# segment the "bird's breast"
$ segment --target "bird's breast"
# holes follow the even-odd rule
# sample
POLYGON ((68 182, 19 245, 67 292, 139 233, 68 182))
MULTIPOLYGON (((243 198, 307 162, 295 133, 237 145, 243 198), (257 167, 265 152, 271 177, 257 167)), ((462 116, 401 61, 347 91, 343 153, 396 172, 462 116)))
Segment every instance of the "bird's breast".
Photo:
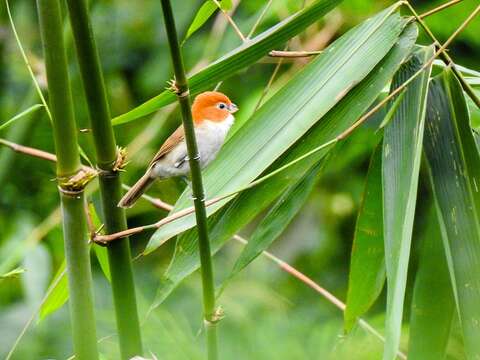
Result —
POLYGON ((233 122, 233 117, 231 114, 229 118, 222 122, 216 122, 204 120, 201 125, 197 126, 195 130, 198 148, 200 155, 200 161, 203 168, 205 166, 214 159, 224 142, 227 134, 233 122))

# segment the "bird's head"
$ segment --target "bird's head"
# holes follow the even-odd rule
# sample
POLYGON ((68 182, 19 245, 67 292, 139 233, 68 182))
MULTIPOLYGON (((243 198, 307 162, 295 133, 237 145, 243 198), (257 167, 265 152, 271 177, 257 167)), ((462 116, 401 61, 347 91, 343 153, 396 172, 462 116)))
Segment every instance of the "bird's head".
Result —
POLYGON ((192 113, 194 122, 198 124, 205 120, 208 120, 216 122, 221 122, 227 119, 232 114, 238 110, 237 106, 223 93, 212 91, 204 92, 196 96, 192 106, 192 113))

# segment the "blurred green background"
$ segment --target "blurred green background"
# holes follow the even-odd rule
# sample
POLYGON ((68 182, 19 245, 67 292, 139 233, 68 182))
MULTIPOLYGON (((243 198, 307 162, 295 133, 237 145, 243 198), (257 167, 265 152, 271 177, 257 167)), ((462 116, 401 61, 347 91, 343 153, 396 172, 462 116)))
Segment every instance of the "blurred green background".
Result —
MULTIPOLYGON (((347 335, 343 334, 342 313, 335 306, 261 256, 231 283, 219 301, 227 315, 220 325, 220 339, 222 359, 376 359, 381 358, 382 342, 360 328, 347 335)), ((0 148, 0 266, 19 265, 27 271, 15 279, 0 280, 0 357, 5 356, 24 325, 39 304, 52 278, 63 260, 63 241, 59 226, 58 195, 54 181, 55 171, 53 164, 0 148)), ((335 151, 309 200, 284 234, 272 246, 271 251, 311 277, 342 300, 346 297, 349 260, 356 214, 361 198, 370 154, 378 139, 368 122, 335 151)), ((162 91, 172 74, 159 0, 97 0, 91 2, 93 23, 109 93, 112 115, 119 115, 162 91)), ((201 290, 198 276, 194 275, 182 284, 164 304, 143 321, 144 347, 162 359, 203 359, 203 342, 198 333, 201 326, 201 290)), ((9 25, 5 7, 2 2, 0 17, 0 123, 38 101, 9 25)), ((141 173, 161 143, 181 121, 176 108, 167 108, 152 116, 115 128, 119 145, 128 147, 130 161, 122 177, 130 185, 141 173)), ((367 0, 345 0, 342 5, 289 44, 292 50, 320 50, 344 32, 394 2, 367 0)), ((36 319, 18 347, 13 359, 66 359, 72 354, 67 305, 38 324, 36 319)), ((214 16, 186 42, 183 48, 187 70, 199 69, 241 43, 222 16, 214 16)), ((271 59, 266 59, 224 82, 220 87, 240 108, 237 127, 251 115, 275 66, 271 59)), ((110 289, 97 261, 93 258, 96 308, 101 343, 100 349, 105 359, 117 359, 114 317, 110 289)), ((144 318, 173 249, 171 241, 150 256, 136 260, 134 266, 140 305, 140 318, 144 318)), ((44 78, 35 3, 31 0, 11 1, 13 17, 30 61, 41 83, 44 78)), ((49 119, 40 111, 21 120, 0 135, 13 141, 54 152, 49 119)), ((451 47, 450 53, 457 63, 480 71, 480 22, 478 18, 458 38, 451 47)), ((445 41, 477 4, 474 0, 466 0, 454 7, 428 18, 427 22, 441 41, 445 41)), ((69 26, 65 25, 77 120, 81 129, 89 126, 69 26)), ((256 33, 267 28, 302 7, 302 0, 275 0, 256 33)), ((244 33, 248 32, 267 1, 242 0, 233 16, 244 33)), ((218 282, 227 275, 241 249, 241 245, 231 241, 216 256, 215 268, 218 282)), ((128 212, 130 227, 153 222, 165 214, 144 201, 128 212)), ((202 1, 187 0, 173 2, 179 32, 183 35, 202 1)), ((170 180, 154 186, 150 193, 172 203, 185 185, 180 181, 170 180)), ((308 58, 284 62, 268 97, 306 63, 308 58)), ((382 332, 384 316, 384 293, 368 315, 369 322, 382 332)), ((462 359, 458 337, 453 336, 448 351, 450 359, 462 359)), ((148 239, 147 233, 132 238, 133 254, 139 254, 148 239)), ((433 8, 444 1, 411 1, 419 12, 433 8)), ((93 156, 89 132, 78 135, 89 159, 93 156)), ((419 195, 426 202, 418 211, 428 211, 430 197, 421 183, 419 195)), ((422 236, 423 224, 415 223, 414 255, 417 249, 416 239, 422 236)), ((407 305, 411 296, 412 282, 407 289, 407 305)), ((430 42, 421 34, 420 43, 430 42)), ((241 232, 248 238, 249 228, 241 232)))

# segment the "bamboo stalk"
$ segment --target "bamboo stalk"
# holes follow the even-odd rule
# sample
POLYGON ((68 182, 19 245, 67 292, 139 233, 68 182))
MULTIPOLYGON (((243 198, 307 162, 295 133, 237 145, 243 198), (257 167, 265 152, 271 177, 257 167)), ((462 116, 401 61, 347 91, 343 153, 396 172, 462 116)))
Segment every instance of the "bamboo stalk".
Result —
POLYGON ((57 172, 62 211, 65 248, 70 299, 70 309, 74 350, 78 360, 93 360, 98 359, 90 262, 84 210, 84 182, 73 180, 72 176, 80 174, 81 166, 78 149, 71 91, 68 76, 66 55, 63 40, 63 30, 59 0, 37 0, 40 29, 42 39, 48 83, 49 98, 57 158, 57 172))
MULTIPOLYGON (((121 197, 122 185, 117 166, 117 146, 110 118, 110 114, 100 62, 88 12, 86 0, 69 0, 67 1, 76 49, 91 122, 92 132, 96 154, 104 223, 107 234, 125 230, 127 226, 125 210, 116 206, 121 197)), ((142 354, 142 346, 135 291, 131 259, 131 253, 129 239, 125 237, 121 242, 109 244, 107 249, 111 275, 111 280, 121 356, 123 360, 142 354)))
POLYGON ((190 167, 192 182, 192 189, 199 241, 199 248, 201 264, 201 271, 203 290, 203 303, 204 321, 207 339, 208 360, 216 360, 218 356, 217 331, 216 326, 218 318, 215 307, 215 292, 212 259, 209 240, 205 202, 205 194, 203 186, 198 150, 195 135, 190 104, 189 90, 180 49, 170 0, 161 0, 165 24, 175 76, 175 89, 181 109, 190 167))

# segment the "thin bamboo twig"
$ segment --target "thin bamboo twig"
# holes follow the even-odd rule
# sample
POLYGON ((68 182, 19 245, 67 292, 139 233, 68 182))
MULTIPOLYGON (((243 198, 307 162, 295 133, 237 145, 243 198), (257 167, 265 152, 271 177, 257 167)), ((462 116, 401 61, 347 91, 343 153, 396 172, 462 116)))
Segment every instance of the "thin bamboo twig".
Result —
MULTIPOLYGON (((20 153, 45 160, 52 162, 56 162, 57 158, 54 154, 41 150, 34 148, 22 145, 0 138, 0 145, 3 145, 16 152, 20 153)), ((159 199, 143 194, 141 197, 148 201, 155 204, 159 208, 167 211, 171 211, 171 206, 165 203, 159 199)), ((91 173, 95 172, 95 170, 88 166, 81 166, 84 170, 91 173)), ((126 190, 129 190, 131 187, 122 183, 122 187, 126 190)))
POLYGON ((41 89, 37 81, 27 56, 24 50, 16 29, 10 9, 9 2, 8 0, 5 0, 5 3, 10 25, 16 41, 22 57, 27 68, 30 76, 31 77, 35 87, 38 95, 40 98, 43 105, 44 105, 49 118, 52 119, 51 113, 46 101, 44 97, 41 89))
POLYGON ((426 12, 421 14, 419 17, 421 19, 425 18, 436 13, 445 9, 449 7, 457 4, 463 1, 464 0, 452 0, 448 2, 426 12))
POLYGON ((10 141, 4 139, 0 139, 0 144, 5 146, 16 152, 21 153, 35 157, 53 162, 57 162, 57 158, 55 154, 49 153, 45 151, 14 143, 10 141))
MULTIPOLYGON (((252 114, 254 114, 258 109, 261 105, 265 97, 269 91, 277 75, 284 60, 285 59, 281 56, 273 71, 266 86, 265 87, 262 91, 262 93, 255 106, 254 110, 252 114)), ((288 42, 283 51, 287 51, 289 45, 288 42)))
MULTIPOLYGON (((346 305, 332 294, 304 274, 287 263, 267 251, 263 251, 262 255, 273 261, 282 269, 316 291, 326 299, 342 311, 344 311, 346 305)), ((48 153, 32 148, 15 144, 9 143, 11 149, 19 149, 19 152, 27 155, 50 161, 56 161, 56 157, 52 154, 48 153)), ((160 199, 145 195, 144 198, 154 206, 159 209, 170 211, 174 208, 172 205, 164 202, 160 199)), ((359 325, 382 341, 384 341, 384 337, 374 328, 364 320, 360 319, 359 321, 359 325)), ((243 244, 247 244, 247 240, 236 234, 233 239, 243 244)), ((403 359, 406 358, 404 353, 399 352, 397 355, 403 359)), ((0 139, 0 144, 4 144, 3 139, 0 139)), ((128 190, 129 186, 123 185, 128 190)), ((103 339, 103 338, 98 341, 99 344, 103 339)), ((111 337, 112 335, 107 336, 111 337)))
POLYGON ((308 57, 317 55, 322 53, 322 51, 287 51, 273 50, 269 52, 269 56, 272 57, 295 58, 308 57))
MULTIPOLYGON (((314 290, 331 303, 343 312, 346 310, 346 304, 344 303, 327 290, 321 286, 309 277, 286 262, 271 253, 267 251, 262 251, 262 255, 278 265, 280 269, 286 272, 314 290)), ((385 338, 374 328, 369 323, 362 319, 359 319, 359 324, 362 328, 376 337, 381 341, 385 343, 385 338)), ((247 240, 236 234, 232 238, 243 245, 249 244, 247 240)), ((396 355, 402 359, 407 359, 406 355, 399 350, 396 355)))
POLYGON ((58 0, 37 0, 37 8, 48 82, 48 89, 57 158, 57 167, 58 187, 61 201, 66 262, 70 297, 70 310, 74 350, 78 360, 98 360, 91 271, 84 210, 84 194, 85 180, 78 177, 81 173, 81 166, 77 138, 77 132, 73 110, 73 103, 68 74, 66 53, 63 41, 62 20, 60 4, 58 0))
MULTIPOLYGON (((439 55, 442 60, 447 66, 451 66, 453 72, 456 77, 460 82, 464 90, 469 96, 479 109, 480 107, 480 99, 475 93, 473 89, 469 83, 465 79, 462 74, 458 69, 450 56, 446 50, 446 46, 439 55)), ((411 5, 408 0, 404 2, 409 9, 425 31, 429 37, 433 40, 435 45, 441 48, 441 44, 440 43, 426 24, 411 5)), ((471 19, 466 19, 469 21, 475 17, 478 13, 480 9, 479 5, 471 14, 471 19)))
MULTIPOLYGON (((175 78, 174 89, 180 105, 182 113, 182 121, 184 129, 192 181, 192 190, 197 227, 199 242, 198 240, 201 265, 201 270, 203 293, 203 304, 204 322, 206 331, 208 360, 218 360, 217 328, 216 324, 220 318, 215 303, 215 291, 212 258, 209 239, 206 210, 205 205, 205 194, 202 181, 202 177, 200 163, 200 155, 198 151, 193 122, 190 102, 189 89, 185 73, 182 55, 179 45, 175 22, 171 5, 170 0, 161 0, 166 31, 174 70, 175 78)), ((217 5, 218 1, 214 0, 217 5)))
POLYGON ((261 13, 252 27, 246 38, 246 39, 250 39, 261 22, 265 16, 273 1, 274 0, 268 0, 268 1, 261 13))
MULTIPOLYGON (((69 10, 71 26, 76 47, 81 76, 88 107, 96 155, 103 216, 107 233, 113 233, 127 229, 127 223, 124 209, 116 206, 121 197, 122 185, 117 160, 121 155, 117 149, 116 141, 111 122, 110 113, 100 61, 90 20, 86 0, 67 0, 69 10)), ((111 281, 116 318, 121 358, 127 360, 143 353, 134 282, 129 239, 125 237, 122 241, 107 247, 108 259, 111 275, 111 281)))
POLYGON ((247 41, 247 39, 243 34, 235 22, 232 18, 228 13, 228 12, 223 9, 217 0, 212 0, 217 6, 224 15, 235 31, 239 37, 242 41, 243 42, 247 41))

